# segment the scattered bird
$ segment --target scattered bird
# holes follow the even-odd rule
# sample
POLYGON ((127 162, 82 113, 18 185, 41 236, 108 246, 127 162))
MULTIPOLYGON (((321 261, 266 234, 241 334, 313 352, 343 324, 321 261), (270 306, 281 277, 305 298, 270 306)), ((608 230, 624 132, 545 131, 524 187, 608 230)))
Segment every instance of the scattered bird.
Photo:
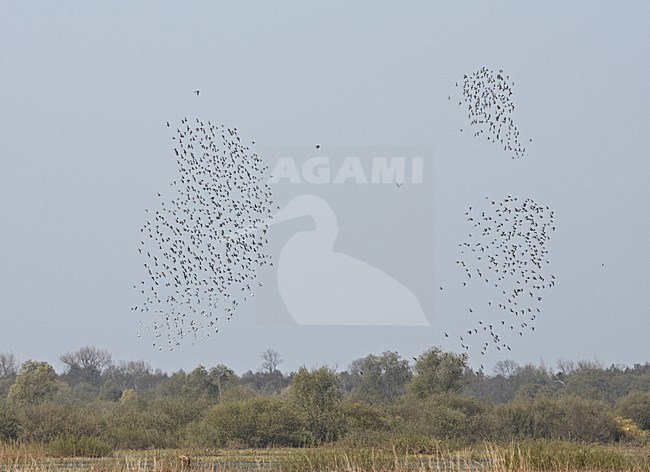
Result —
POLYGON ((200 90, 195 90, 194 93, 195 94, 198 96, 200 94, 200 90))
MULTIPOLYGON (((541 310, 542 293, 555 286, 555 275, 546 273, 546 269, 549 264, 549 245, 552 234, 555 230, 554 211, 530 198, 522 199, 508 194, 502 201, 485 196, 484 205, 471 205, 465 213, 466 222, 471 225, 466 240, 458 245, 460 253, 456 261, 457 266, 467 278, 461 285, 467 289, 472 288, 492 295, 481 305, 472 304, 467 313, 473 318, 480 314, 480 319, 475 319, 475 328, 464 330, 474 339, 482 339, 480 353, 484 356, 491 344, 499 350, 506 348, 511 351, 508 341, 512 335, 523 336, 525 332, 533 332, 541 310)), ((470 343, 461 338, 461 347, 468 351, 470 343)))
POLYGON ((321 145, 320 147, 320 144, 316 144, 315 147, 316 149, 320 149, 321 145))

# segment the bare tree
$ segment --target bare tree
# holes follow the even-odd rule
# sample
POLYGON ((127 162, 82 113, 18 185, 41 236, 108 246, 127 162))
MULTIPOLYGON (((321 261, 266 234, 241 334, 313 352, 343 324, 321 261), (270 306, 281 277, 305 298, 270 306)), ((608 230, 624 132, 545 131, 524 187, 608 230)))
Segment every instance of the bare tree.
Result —
POLYGON ((566 376, 575 372, 576 368, 575 362, 562 359, 557 360, 557 367, 562 374, 566 376))
POLYGON ((74 352, 69 352, 60 356, 60 360, 66 365, 66 374, 75 382, 86 382, 95 385, 99 381, 99 377, 105 369, 112 364, 112 356, 109 351, 89 346, 85 346, 74 352))
POLYGON ((16 375, 18 370, 18 363, 16 358, 13 353, 9 352, 0 353, 0 379, 5 378, 12 377, 16 375))
POLYGON ((123 388, 132 388, 138 393, 141 387, 140 380, 152 374, 152 368, 148 363, 142 360, 138 361, 121 361, 118 368, 121 372, 123 377, 123 388))
POLYGON ((499 375, 507 379, 512 377, 518 373, 521 369, 519 365, 515 361, 508 359, 496 361, 493 371, 497 375, 499 375))
POLYGON ((277 370, 278 365, 284 361, 280 357, 279 352, 273 349, 269 348, 261 354, 262 364, 261 370, 270 373, 272 373, 277 370))

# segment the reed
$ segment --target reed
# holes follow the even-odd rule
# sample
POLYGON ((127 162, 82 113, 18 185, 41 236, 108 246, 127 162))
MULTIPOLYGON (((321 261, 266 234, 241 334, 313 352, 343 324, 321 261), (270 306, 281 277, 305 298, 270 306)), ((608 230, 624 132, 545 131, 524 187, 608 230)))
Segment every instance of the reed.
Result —
POLYGON ((488 442, 458 449, 438 448, 421 454, 401 445, 378 447, 329 446, 310 448, 281 448, 233 450, 171 450, 117 451, 107 458, 56 458, 43 446, 14 443, 0 444, 0 470, 23 470, 33 472, 51 472, 65 470, 104 472, 232 472, 257 471, 306 472, 326 471, 331 472, 444 472, 448 471, 525 472, 568 472, 579 471, 602 472, 650 472, 650 448, 618 445, 583 444, 555 441, 525 441, 503 444, 488 442))

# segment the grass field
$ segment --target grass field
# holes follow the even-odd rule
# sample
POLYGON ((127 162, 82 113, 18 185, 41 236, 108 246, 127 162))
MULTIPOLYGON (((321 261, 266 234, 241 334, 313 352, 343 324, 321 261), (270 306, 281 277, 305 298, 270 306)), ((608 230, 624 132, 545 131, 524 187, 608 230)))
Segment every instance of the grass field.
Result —
POLYGON ((336 446, 298 449, 278 448, 262 449, 174 450, 118 451, 101 458, 55 457, 43 446, 12 444, 0 445, 0 470, 5 471, 104 471, 108 472, 139 471, 161 472, 170 471, 286 471, 290 472, 337 471, 396 471, 400 472, 473 470, 502 472, 511 471, 608 471, 616 472, 635 471, 650 471, 650 447, 610 445, 586 445, 562 442, 536 441, 501 445, 487 443, 457 450, 445 449, 417 453, 392 447, 380 448, 356 448, 336 446), (191 460, 189 465, 178 458, 186 454, 191 460))

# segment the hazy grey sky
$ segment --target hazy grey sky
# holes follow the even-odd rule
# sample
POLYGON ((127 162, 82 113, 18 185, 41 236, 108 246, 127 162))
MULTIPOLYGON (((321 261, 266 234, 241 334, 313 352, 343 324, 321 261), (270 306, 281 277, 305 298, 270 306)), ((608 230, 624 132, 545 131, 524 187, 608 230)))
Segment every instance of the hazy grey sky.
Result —
MULTIPOLYGON (((411 2, 393 5, 370 2, 295 2, 110 2, 4 2, 0 8, 0 216, 0 351, 12 351, 19 357, 57 362, 59 354, 88 344, 107 349, 118 359, 143 359, 166 370, 224 363, 239 371, 258 368, 260 352, 271 346, 284 357, 283 370, 323 364, 344 368, 355 358, 391 349, 409 358, 434 345, 459 350, 442 332, 461 332, 468 321, 464 310, 474 295, 452 290, 437 294, 438 286, 456 286, 463 279, 456 266, 457 246, 467 231, 463 212, 487 196, 532 198, 555 209, 557 229, 550 244, 550 271, 557 276, 557 286, 547 293, 535 333, 514 342, 509 357, 521 363, 585 358, 627 364, 647 361, 650 324, 649 178, 650 70, 650 5, 646 2, 411 2), (211 340, 161 353, 137 336, 139 318, 129 311, 139 301, 131 286, 142 278, 142 261, 136 250, 145 213, 175 177, 171 135, 164 122, 197 117, 237 127, 242 138, 256 141, 261 156, 273 160, 280 153, 306 159, 317 155, 313 144, 321 143, 320 155, 336 158, 349 154, 425 156, 423 183, 418 186, 279 184, 273 189, 281 205, 303 192, 325 197, 339 220, 338 250, 381 268, 418 295, 431 327, 348 327, 296 325, 286 313, 270 273, 258 302, 245 308, 211 340), (483 66, 506 71, 514 81, 515 121, 524 138, 533 137, 524 159, 512 160, 497 147, 460 132, 468 118, 447 95, 459 93, 454 83, 483 66)), ((277 227, 271 246, 278 253, 293 233, 312 224, 303 218, 277 227)), ((492 351, 483 360, 471 352, 471 364, 491 366, 506 355, 492 351)))

